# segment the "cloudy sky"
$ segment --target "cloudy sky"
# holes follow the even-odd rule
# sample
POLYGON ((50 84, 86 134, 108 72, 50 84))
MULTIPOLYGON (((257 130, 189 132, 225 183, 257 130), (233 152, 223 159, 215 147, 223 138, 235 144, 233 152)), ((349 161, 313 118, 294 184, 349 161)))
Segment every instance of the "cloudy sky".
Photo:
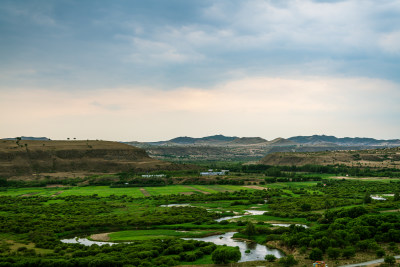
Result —
POLYGON ((400 0, 347 0, 340 1, 294 0, 283 1, 241 0, 117 0, 113 1, 47 0, 1 0, 0 6, 0 137, 31 136, 45 136, 55 139, 75 138, 80 139, 128 140, 147 141, 164 140, 179 136, 199 137, 217 134, 233 136, 259 136, 269 140, 278 137, 319 134, 387 139, 400 138, 400 0))

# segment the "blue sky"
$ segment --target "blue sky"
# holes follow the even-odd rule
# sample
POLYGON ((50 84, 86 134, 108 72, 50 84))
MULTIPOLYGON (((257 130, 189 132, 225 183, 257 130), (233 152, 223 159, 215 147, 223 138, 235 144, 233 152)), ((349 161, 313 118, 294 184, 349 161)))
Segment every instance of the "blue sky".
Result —
POLYGON ((337 1, 204 1, 120 1, 4 1, 0 3, 0 121, 2 125, 2 137, 26 135, 45 136, 55 139, 67 138, 150 141, 167 139, 182 135, 197 136, 220 134, 243 136, 260 136, 268 139, 298 135, 329 134, 340 136, 363 136, 379 138, 400 138, 400 38, 400 1, 337 1))

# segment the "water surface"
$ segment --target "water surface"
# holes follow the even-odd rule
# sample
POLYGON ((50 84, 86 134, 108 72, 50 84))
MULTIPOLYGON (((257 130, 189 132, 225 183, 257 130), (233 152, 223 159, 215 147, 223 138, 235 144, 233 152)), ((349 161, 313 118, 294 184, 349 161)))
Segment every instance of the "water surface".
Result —
POLYGON ((240 262, 263 260, 265 259, 265 255, 270 254, 274 255, 277 259, 285 256, 284 253, 277 249, 270 249, 263 245, 258 244, 254 242, 248 242, 232 239, 233 235, 238 232, 228 232, 222 235, 218 235, 210 236, 202 238, 182 238, 188 240, 195 240, 208 242, 212 242, 217 245, 225 245, 234 247, 238 246, 240 250, 242 256, 240 262), (250 253, 245 253, 246 250, 250 250, 250 253))

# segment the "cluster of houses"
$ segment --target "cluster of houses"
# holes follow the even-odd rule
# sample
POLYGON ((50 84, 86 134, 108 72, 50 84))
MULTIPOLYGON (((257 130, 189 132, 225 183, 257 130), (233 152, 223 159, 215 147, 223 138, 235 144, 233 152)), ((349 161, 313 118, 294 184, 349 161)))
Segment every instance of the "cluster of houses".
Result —
MULTIPOLYGON (((225 170, 215 171, 212 169, 210 169, 206 172, 200 172, 200 175, 203 176, 216 176, 227 175, 229 172, 229 170, 225 170)), ((144 175, 141 175, 142 178, 164 178, 167 176, 164 174, 148 174, 144 175)))
POLYGON ((206 172, 200 172, 200 175, 203 176, 212 176, 225 175, 229 173, 229 170, 213 171, 213 169, 210 169, 206 172))
POLYGON ((155 175, 143 175, 140 177, 145 178, 164 178, 167 176, 164 174, 157 174, 155 175))

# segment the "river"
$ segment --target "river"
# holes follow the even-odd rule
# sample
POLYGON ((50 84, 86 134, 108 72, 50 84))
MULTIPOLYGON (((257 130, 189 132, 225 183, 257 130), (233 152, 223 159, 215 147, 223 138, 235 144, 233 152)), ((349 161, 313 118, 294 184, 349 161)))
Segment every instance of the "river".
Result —
MULTIPOLYGON (((242 256, 240 262, 264 260, 266 254, 271 254, 278 258, 284 257, 284 253, 277 249, 270 249, 263 245, 258 244, 254 242, 247 242, 242 240, 238 240, 232 239, 233 235, 238 232, 228 232, 221 235, 215 235, 202 238, 182 238, 188 240, 196 240, 208 242, 212 242, 217 245, 224 245, 236 247, 239 247, 242 256), (250 251, 247 254, 246 251, 250 251)), ((118 243, 108 242, 93 241, 86 238, 73 238, 69 239, 64 239, 60 242, 67 243, 78 243, 83 245, 90 246, 94 244, 101 245, 109 244, 110 245, 116 244, 118 243)), ((267 211, 253 210, 245 210, 245 215, 229 216, 220 218, 216 220, 218 222, 235 218, 239 218, 244 216, 255 215, 261 215, 267 211)), ((188 206, 188 204, 172 204, 168 205, 164 205, 165 207, 182 206, 188 206)), ((277 226, 288 226, 291 224, 274 224, 277 226)))
POLYGON ((258 244, 254 242, 247 242, 239 240, 232 239, 233 235, 238 232, 228 232, 222 235, 218 235, 210 236, 202 238, 182 238, 188 240, 195 240, 208 242, 212 242, 217 245, 225 245, 235 247, 239 247, 242 256, 239 262, 255 261, 260 260, 264 260, 266 254, 271 254, 278 258, 284 257, 284 253, 277 249, 270 249, 263 245, 258 244), (246 250, 250 250, 250 252, 246 254, 246 250))

